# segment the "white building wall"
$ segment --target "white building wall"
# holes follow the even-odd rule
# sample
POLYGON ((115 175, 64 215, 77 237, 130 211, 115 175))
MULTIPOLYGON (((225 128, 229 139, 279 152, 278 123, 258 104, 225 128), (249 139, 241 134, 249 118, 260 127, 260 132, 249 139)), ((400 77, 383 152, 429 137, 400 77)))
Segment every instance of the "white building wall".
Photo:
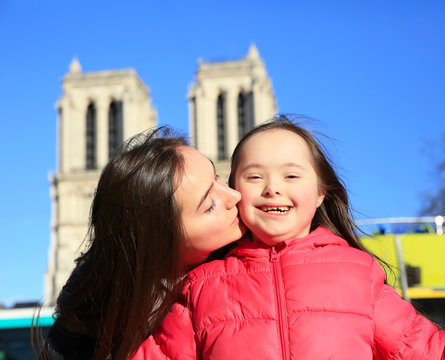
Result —
POLYGON ((45 305, 54 305, 58 295, 73 269, 76 259, 88 244, 84 241, 87 234, 90 210, 93 194, 102 168, 108 161, 108 109, 113 100, 123 102, 123 136, 124 140, 140 132, 157 125, 157 113, 152 105, 149 90, 133 70, 106 71, 82 73, 78 60, 74 60, 70 68, 70 72, 64 76, 62 85, 63 93, 56 105, 58 112, 58 163, 56 172, 50 176, 52 205, 51 234, 47 271, 45 277, 45 305), (87 107, 92 102, 96 106, 96 155, 97 169, 86 170, 86 121, 87 107))
POLYGON ((226 94, 225 141, 227 158, 229 159, 239 139, 238 132, 238 96, 240 92, 253 93, 254 101, 254 124, 256 125, 269 119, 277 113, 276 101, 272 88, 271 81, 268 77, 266 69, 256 47, 252 45, 249 49, 248 54, 240 60, 220 62, 199 62, 195 82, 190 85, 188 94, 189 104, 189 130, 191 135, 197 134, 197 138, 191 141, 192 145, 213 161, 221 177, 227 179, 230 171, 228 160, 218 162, 217 125, 217 97, 221 93, 226 94), (192 107, 190 103, 192 98, 196 98, 196 120, 191 111, 192 107), (195 130, 195 121, 198 126, 195 130))

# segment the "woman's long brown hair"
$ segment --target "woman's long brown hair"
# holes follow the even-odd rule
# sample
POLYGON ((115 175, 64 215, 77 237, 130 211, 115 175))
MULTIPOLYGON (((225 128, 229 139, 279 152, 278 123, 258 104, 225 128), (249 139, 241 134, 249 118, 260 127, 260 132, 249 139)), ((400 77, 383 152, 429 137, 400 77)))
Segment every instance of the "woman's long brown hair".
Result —
POLYGON ((179 243, 184 237, 180 213, 174 197, 174 193, 183 170, 183 158, 176 150, 188 143, 183 137, 174 136, 169 128, 163 127, 131 139, 115 158, 110 161, 102 171, 92 205, 88 238, 90 242, 89 249, 76 260, 76 267, 58 297, 56 309, 57 322, 67 332, 97 339, 94 359, 107 359, 110 355, 113 360, 129 359, 147 336, 162 319, 174 301, 181 286, 179 279, 184 272, 179 253, 179 243))

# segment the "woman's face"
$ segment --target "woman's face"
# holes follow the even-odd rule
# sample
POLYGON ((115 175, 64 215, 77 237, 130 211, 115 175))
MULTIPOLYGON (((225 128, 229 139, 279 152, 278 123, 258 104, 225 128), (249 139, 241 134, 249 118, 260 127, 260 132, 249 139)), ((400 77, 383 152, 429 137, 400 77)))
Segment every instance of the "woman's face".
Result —
POLYGON ((230 188, 220 179, 216 176, 214 167, 210 160, 205 157, 198 151, 189 147, 183 146, 178 148, 184 159, 184 170, 174 197, 179 205, 186 237, 183 245, 185 262, 187 267, 197 265, 205 261, 211 252, 239 239, 245 233, 245 228, 239 219, 236 205, 240 201, 241 197, 239 192, 230 188))

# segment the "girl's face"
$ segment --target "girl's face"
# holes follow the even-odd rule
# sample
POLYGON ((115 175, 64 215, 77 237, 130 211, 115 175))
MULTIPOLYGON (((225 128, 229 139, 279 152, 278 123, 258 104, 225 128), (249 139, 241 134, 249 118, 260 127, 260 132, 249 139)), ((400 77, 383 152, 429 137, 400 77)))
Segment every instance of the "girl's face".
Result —
POLYGON ((251 231, 255 239, 261 241, 270 246, 274 246, 278 243, 293 237, 299 238, 307 235, 317 207, 323 202, 324 195, 320 189, 317 175, 312 164, 308 146, 300 136, 290 131, 282 129, 270 129, 251 136, 244 144, 241 150, 239 163, 235 175, 235 188, 241 192, 242 198, 238 206, 241 218, 245 224, 251 231))
POLYGON ((240 193, 230 188, 216 176, 213 164, 197 150, 184 146, 178 148, 184 159, 184 173, 175 194, 175 198, 180 210, 186 235, 183 250, 186 266, 190 267, 204 262, 211 252, 241 238, 245 231, 245 227, 238 218, 237 204, 240 200, 240 193))

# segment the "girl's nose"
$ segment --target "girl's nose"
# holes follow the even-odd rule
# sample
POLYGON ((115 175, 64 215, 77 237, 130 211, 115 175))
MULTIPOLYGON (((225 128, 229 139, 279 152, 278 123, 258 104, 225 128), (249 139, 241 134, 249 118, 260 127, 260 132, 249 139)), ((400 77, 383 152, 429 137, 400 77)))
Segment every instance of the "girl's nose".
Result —
POLYGON ((264 197, 273 197, 281 195, 281 193, 278 186, 275 184, 271 183, 267 183, 263 190, 262 195, 264 197))

